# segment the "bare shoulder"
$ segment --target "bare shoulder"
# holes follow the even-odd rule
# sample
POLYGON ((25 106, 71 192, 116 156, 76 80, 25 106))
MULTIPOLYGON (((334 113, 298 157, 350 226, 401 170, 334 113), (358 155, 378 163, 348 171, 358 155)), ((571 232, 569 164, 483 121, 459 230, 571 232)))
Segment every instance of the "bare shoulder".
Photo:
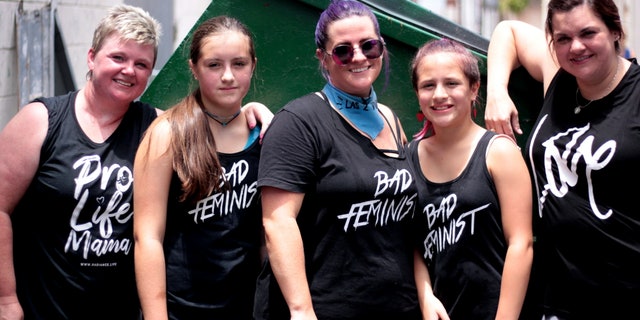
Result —
POLYGON ((136 153, 134 168, 134 176, 138 174, 135 172, 141 173, 146 171, 148 165, 163 163, 163 167, 171 167, 172 154, 171 143, 172 128, 170 123, 166 116, 160 116, 154 120, 147 130, 142 140, 136 153))
POLYGON ((147 130, 147 135, 153 140, 171 140, 172 130, 171 123, 167 117, 167 113, 163 113, 158 116, 151 124, 147 130))
POLYGON ((389 116, 393 116, 394 112, 390 107, 384 104, 378 102, 378 107, 381 112, 386 116, 389 117, 389 116))
POLYGON ((516 141, 507 135, 503 134, 496 134, 491 140, 487 149, 487 156, 491 158, 497 157, 501 159, 505 159, 510 158, 517 157, 521 158, 522 156, 521 150, 516 141))
MULTIPOLYGON (((397 123, 399 126, 401 139, 403 144, 409 143, 404 131, 403 127, 398 118, 396 122, 396 116, 395 112, 391 108, 384 104, 378 103, 378 107, 381 113, 382 113, 389 123, 397 123)), ((394 130, 393 128, 390 129, 394 130)))
POLYGON ((48 111, 42 103, 31 103, 24 106, 7 124, 0 133, 0 179, 0 210, 14 207, 23 195, 38 168, 40 153, 48 128, 48 111))
POLYGON ((7 151, 8 145, 15 146, 19 148, 24 148, 35 147, 38 151, 44 140, 48 129, 48 112, 44 104, 39 102, 33 102, 24 106, 7 124, 2 130, 0 144, 2 144, 2 150, 7 151))
POLYGON ((487 150, 487 166, 493 177, 502 181, 513 179, 518 180, 523 180, 528 178, 528 170, 521 150, 515 141, 510 137, 503 134, 500 134, 493 137, 491 142, 487 150))
POLYGON ((396 115, 395 111, 386 105, 379 103, 378 104, 378 108, 382 114, 390 123, 394 123, 395 121, 395 115, 396 115))
POLYGON ((43 103, 39 102, 31 102, 26 105, 20 109, 20 111, 16 114, 15 119, 24 121, 28 121, 32 123, 31 127, 36 127, 45 125, 45 131, 48 126, 48 111, 46 107, 43 103))

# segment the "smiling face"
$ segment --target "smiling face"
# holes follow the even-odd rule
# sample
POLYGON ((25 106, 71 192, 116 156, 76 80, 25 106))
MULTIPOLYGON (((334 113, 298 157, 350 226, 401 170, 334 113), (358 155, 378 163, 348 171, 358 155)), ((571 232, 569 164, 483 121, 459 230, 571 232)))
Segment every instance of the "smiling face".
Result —
POLYGON ((227 30, 207 36, 203 41, 200 50, 200 57, 196 63, 190 62, 190 66, 194 76, 199 80, 203 103, 207 109, 219 115, 230 115, 236 112, 240 108, 242 101, 249 89, 255 64, 250 52, 250 42, 247 36, 236 30, 227 30))
POLYGON ((602 81, 615 63, 617 56, 615 45, 616 40, 620 37, 619 33, 611 32, 604 23, 593 11, 588 5, 584 4, 576 7, 566 12, 557 12, 552 16, 553 31, 552 36, 553 46, 558 62, 562 68, 580 80, 587 82, 592 81, 597 83, 602 81))
POLYGON ((88 57, 88 64, 91 75, 90 82, 96 93, 107 97, 112 101, 122 102, 127 104, 139 97, 145 90, 148 80, 152 72, 155 55, 155 49, 153 45, 145 45, 137 43, 134 41, 123 41, 116 32, 107 38, 99 51, 89 50, 88 57))
POLYGON ((463 121, 471 121, 471 106, 478 93, 479 83, 471 84, 461 67, 462 63, 455 53, 449 52, 436 52, 422 57, 416 69, 416 84, 418 100, 422 112, 434 127, 445 127, 459 124, 463 121))
POLYGON ((370 18, 365 16, 350 16, 350 17, 332 22, 327 29, 328 40, 326 44, 325 50, 317 49, 316 56, 322 63, 329 73, 331 82, 335 87, 350 94, 357 96, 366 97, 370 96, 371 87, 381 71, 383 56, 369 60, 362 52, 360 46, 364 41, 372 39, 379 39, 375 31, 374 25, 370 18), (350 62, 345 65, 341 65, 335 62, 331 55, 332 50, 339 45, 348 45, 355 48, 353 58, 350 62))

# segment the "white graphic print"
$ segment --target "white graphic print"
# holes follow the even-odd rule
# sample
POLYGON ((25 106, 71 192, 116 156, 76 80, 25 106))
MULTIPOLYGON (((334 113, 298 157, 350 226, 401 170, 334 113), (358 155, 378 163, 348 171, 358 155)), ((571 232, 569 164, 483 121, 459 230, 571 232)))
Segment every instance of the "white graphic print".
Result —
POLYGON ((249 185, 245 181, 246 177, 250 170, 249 163, 245 160, 241 160, 233 164, 229 172, 224 172, 225 179, 229 184, 231 188, 226 191, 214 194, 197 202, 196 207, 188 212, 193 218, 196 224, 216 216, 225 216, 233 213, 235 209, 243 209, 249 207, 257 194, 257 181, 252 181, 249 185))
POLYGON ((601 213, 597 206, 595 194, 598 190, 594 190, 591 175, 592 171, 602 170, 608 164, 615 153, 616 147, 616 142, 612 140, 607 141, 597 148, 593 145, 594 138, 592 135, 584 136, 591 126, 587 125, 581 128, 571 128, 550 138, 542 143, 544 150, 544 169, 547 182, 543 187, 539 201, 540 205, 540 214, 542 214, 542 209, 546 198, 550 193, 559 198, 564 197, 567 193, 570 187, 574 187, 578 181, 577 163, 582 158, 585 163, 585 174, 588 191, 590 206, 595 216, 603 220, 609 218, 613 212, 610 208, 606 213, 601 213), (561 154, 557 146, 563 145, 561 139, 568 139, 564 147, 565 151, 561 154), (558 175, 554 176, 553 171, 553 167, 557 168, 558 175))
POLYGON ((424 258, 428 260, 432 259, 435 253, 444 251, 447 247, 458 242, 463 234, 466 233, 473 235, 475 230, 475 218, 476 214, 489 206, 490 204, 483 205, 478 208, 459 214, 455 220, 451 216, 455 211, 457 203, 457 197, 454 193, 442 198, 439 205, 429 203, 424 207, 422 212, 426 215, 429 232, 424 240, 423 244, 425 249, 424 258), (440 226, 433 228, 437 221, 441 222, 440 226))
POLYGON ((377 180, 377 185, 373 200, 352 204, 349 212, 344 214, 338 215, 338 218, 344 220, 344 232, 348 231, 350 225, 355 230, 359 227, 369 225, 371 219, 375 219, 374 225, 379 226, 383 226, 393 222, 400 221, 413 211, 415 198, 418 194, 404 195, 397 203, 394 195, 401 194, 411 186, 413 181, 411 173, 405 169, 397 170, 393 176, 389 177, 387 173, 382 171, 375 172, 374 176, 377 180), (390 191, 394 193, 388 197, 378 199, 377 197, 384 193, 390 191))
POLYGON ((78 202, 72 214, 70 221, 71 230, 65 246, 65 252, 81 250, 84 258, 88 257, 90 252, 97 256, 112 253, 123 252, 128 255, 132 246, 132 239, 127 238, 117 239, 111 239, 114 223, 123 224, 128 223, 133 214, 130 203, 121 203, 123 193, 128 191, 132 186, 133 179, 131 169, 114 164, 109 167, 102 167, 100 157, 96 155, 83 157, 74 163, 73 169, 79 169, 78 175, 75 179, 76 187, 74 193, 74 197, 78 202), (98 205, 90 217, 83 213, 86 204, 91 195, 87 186, 99 180, 100 184, 100 190, 104 191, 114 186, 109 184, 115 182, 115 189, 110 199, 106 199, 102 196, 95 196, 95 200, 98 205), (98 226, 100 238, 93 238, 90 230, 98 226), (115 180, 111 179, 115 174, 115 180))

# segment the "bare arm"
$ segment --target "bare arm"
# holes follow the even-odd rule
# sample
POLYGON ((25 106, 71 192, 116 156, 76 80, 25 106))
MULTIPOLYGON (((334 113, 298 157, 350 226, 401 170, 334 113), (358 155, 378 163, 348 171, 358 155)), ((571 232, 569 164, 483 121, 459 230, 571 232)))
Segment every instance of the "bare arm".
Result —
POLYGON ((502 273, 501 289, 496 319, 507 319, 514 320, 518 319, 523 305, 528 285, 533 257, 532 208, 532 194, 531 183, 527 167, 521 154, 514 141, 505 137, 498 137, 493 141, 488 152, 487 163, 496 187, 500 204, 503 230, 507 245, 507 250, 505 262, 502 273))
POLYGON ((508 85, 511 72, 519 66, 523 66, 534 79, 543 82, 545 93, 549 82, 558 68, 549 50, 547 38, 542 30, 524 22, 512 20, 507 20, 499 22, 492 34, 487 55, 487 101, 485 113, 485 124, 488 129, 492 129, 498 133, 504 133, 515 139, 515 133, 522 134, 519 122, 518 111, 508 93, 508 85))
POLYGON ((436 298, 433 293, 432 285, 427 267, 423 259, 416 249, 414 252, 414 275, 418 293, 418 298, 423 320, 450 320, 446 310, 438 298, 436 298))
POLYGON ((274 116, 272 112, 264 104, 257 102, 250 102, 241 107, 246 110, 245 115, 249 128, 253 129, 259 121, 261 123, 260 138, 261 142, 264 135, 274 116))
POLYGON ((291 319, 316 319, 307 280, 305 268, 305 259, 302 240, 296 219, 305 194, 290 192, 270 187, 263 187, 261 191, 263 210, 263 221, 266 239, 266 245, 271 266, 291 313, 291 319))
POLYGON ((0 134, 0 284, 0 319, 22 319, 23 313, 16 294, 16 282, 14 270, 13 251, 13 231, 10 216, 27 189, 36 173, 40 157, 40 151, 48 129, 48 112, 42 103, 30 103, 20 110, 5 127, 0 134))
POLYGON ((173 171, 171 153, 167 151, 169 146, 171 134, 169 123, 164 119, 156 119, 143 139, 136 155, 134 166, 134 234, 135 248, 134 253, 136 280, 143 313, 145 320, 167 319, 166 288, 166 268, 163 247, 163 241, 166 225, 167 206, 170 183, 173 171))

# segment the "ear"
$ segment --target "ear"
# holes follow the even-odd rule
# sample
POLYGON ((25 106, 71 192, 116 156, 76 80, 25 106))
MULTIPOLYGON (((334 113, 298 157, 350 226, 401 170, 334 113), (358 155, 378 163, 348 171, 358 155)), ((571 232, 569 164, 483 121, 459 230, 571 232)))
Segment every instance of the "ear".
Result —
POLYGON ((87 54, 87 63, 89 71, 93 71, 95 67, 95 57, 96 53, 94 49, 92 48, 90 48, 87 54))
POLYGON ((477 82, 471 85, 472 97, 472 101, 475 101, 477 98, 480 85, 480 84, 481 83, 477 82))
POLYGON ((197 75, 196 77, 195 67, 191 59, 189 59, 188 62, 190 70, 194 79, 197 80, 198 80, 197 75))
POLYGON ((322 62, 323 62, 324 56, 325 56, 324 51, 320 49, 316 49, 315 55, 316 53, 316 58, 322 62))

